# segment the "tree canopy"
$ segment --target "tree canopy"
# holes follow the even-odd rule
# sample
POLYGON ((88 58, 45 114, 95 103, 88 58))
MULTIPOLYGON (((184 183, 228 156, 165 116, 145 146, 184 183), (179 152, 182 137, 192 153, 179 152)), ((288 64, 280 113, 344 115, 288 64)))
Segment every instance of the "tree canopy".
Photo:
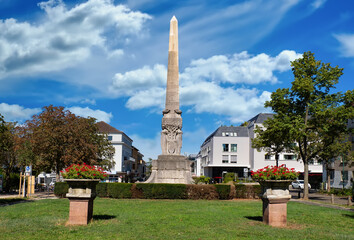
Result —
MULTIPOLYGON (((93 165, 100 165, 109 168, 113 166, 113 162, 112 158, 114 153, 114 149, 108 140, 106 135, 98 133, 98 128, 95 123, 95 119, 90 117, 88 118, 79 117, 62 107, 55 107, 51 105, 43 108, 41 113, 32 117, 32 119, 27 121, 23 127, 23 144, 28 146, 36 157, 33 163, 37 169, 45 171, 55 171, 58 175, 60 170, 72 164, 80 164, 85 163, 93 165)), ((29 154, 27 151, 23 154, 29 154)))
MULTIPOLYGON (((315 159, 330 146, 344 133, 348 133, 347 120, 353 118, 353 89, 344 93, 338 92, 334 92, 335 86, 338 82, 343 70, 337 66, 333 67, 328 63, 323 63, 315 59, 314 54, 310 52, 305 52, 302 57, 291 62, 292 70, 294 77, 291 88, 281 88, 272 93, 271 100, 265 103, 265 107, 269 107, 282 119, 284 119, 283 123, 288 127, 289 139, 284 139, 283 145, 287 145, 290 139, 298 144, 293 148, 299 155, 304 164, 304 199, 308 198, 308 164, 315 159)), ((274 131, 283 129, 282 125, 274 125, 274 131)), ((271 134, 268 138, 272 138, 271 134)))

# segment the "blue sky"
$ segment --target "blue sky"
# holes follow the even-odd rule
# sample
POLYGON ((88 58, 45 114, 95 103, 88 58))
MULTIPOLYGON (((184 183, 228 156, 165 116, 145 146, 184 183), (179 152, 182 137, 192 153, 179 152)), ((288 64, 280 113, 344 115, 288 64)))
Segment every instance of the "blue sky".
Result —
POLYGON ((271 92, 281 87, 290 87, 292 79, 290 62, 306 51, 314 51, 316 59, 344 68, 344 75, 340 78, 337 91, 353 90, 354 62, 354 1, 350 0, 276 0, 220 1, 184 0, 176 1, 128 0, 124 1, 102 0, 53 0, 41 2, 34 0, 0 0, 0 113, 5 116, 5 120, 23 122, 41 111, 41 107, 49 105, 63 106, 78 115, 91 116, 104 121, 124 132, 134 140, 133 144, 148 158, 155 158, 161 153, 160 138, 162 111, 164 107, 168 48, 169 21, 174 14, 179 22, 180 99, 183 121, 183 153, 197 153, 204 139, 220 125, 238 125, 261 112, 270 112, 263 107, 271 92))

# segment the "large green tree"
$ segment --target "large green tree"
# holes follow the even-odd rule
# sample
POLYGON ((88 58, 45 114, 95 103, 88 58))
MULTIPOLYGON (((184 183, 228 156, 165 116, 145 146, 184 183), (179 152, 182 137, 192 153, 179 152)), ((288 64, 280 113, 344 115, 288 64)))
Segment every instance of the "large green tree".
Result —
POLYGON ((333 144, 340 135, 348 131, 347 124, 347 120, 353 118, 353 91, 348 91, 344 94, 340 92, 334 92, 335 86, 338 82, 339 78, 342 74, 343 69, 337 66, 333 67, 328 63, 323 63, 315 59, 314 54, 310 52, 304 52, 303 57, 291 62, 292 69, 294 77, 291 88, 287 88, 277 89, 271 96, 271 100, 265 103, 265 107, 271 107, 274 112, 282 116, 286 116, 287 120, 291 122, 289 131, 291 140, 294 140, 297 144, 294 149, 299 155, 304 164, 304 199, 308 199, 308 167, 311 162, 318 158, 319 154, 333 144))
POLYGON ((43 108, 41 113, 32 117, 32 119, 27 121, 24 126, 25 130, 24 138, 29 140, 29 142, 25 141, 25 144, 29 144, 34 155, 36 156, 34 164, 38 170, 49 171, 55 171, 59 178, 59 172, 64 168, 74 163, 77 164, 85 163, 93 165, 99 165, 108 168, 113 166, 113 160, 114 148, 112 147, 105 134, 100 134, 94 118, 86 118, 80 117, 61 107, 55 107, 51 105, 43 108))

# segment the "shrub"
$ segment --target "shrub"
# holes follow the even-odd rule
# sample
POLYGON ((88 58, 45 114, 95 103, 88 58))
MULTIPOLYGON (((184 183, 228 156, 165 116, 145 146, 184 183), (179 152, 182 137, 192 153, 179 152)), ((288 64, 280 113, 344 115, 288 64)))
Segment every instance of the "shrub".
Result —
POLYGON ((210 177, 206 177, 202 175, 203 176, 197 177, 193 177, 195 185, 196 184, 208 184, 210 181, 210 177))
POLYGON ((298 178, 300 172, 296 172, 294 168, 290 169, 286 168, 284 164, 283 164, 278 167, 276 166, 267 166, 261 169, 259 169, 255 172, 251 171, 251 175, 253 180, 257 181, 266 180, 294 180, 298 178))
POLYGON ((186 199, 187 197, 187 189, 185 184, 166 184, 160 183, 162 184, 156 183, 136 183, 136 188, 142 191, 143 195, 144 198, 149 199, 186 199))
POLYGON ((261 186, 259 185, 251 185, 239 184, 235 184, 236 194, 235 198, 259 198, 259 194, 261 193, 261 186))
POLYGON ((218 184, 216 185, 215 185, 217 193, 218 193, 219 197, 219 199, 225 200, 226 199, 230 199, 230 189, 231 191, 230 185, 226 185, 218 184))
POLYGON ((96 187, 96 192, 98 197, 108 197, 107 186, 111 183, 106 183, 102 182, 104 183, 98 183, 98 185, 96 187))
POLYGON ((68 193, 69 186, 68 185, 66 182, 56 182, 54 186, 54 192, 55 196, 59 197, 60 198, 65 198, 66 194, 67 193, 68 193))
POLYGON ((226 173, 223 180, 224 183, 233 182, 235 179, 235 173, 231 172, 227 173, 226 173))
POLYGON ((216 189, 215 185, 202 185, 188 184, 190 185, 186 185, 187 189, 187 198, 190 199, 196 200, 200 199, 209 200, 214 200, 218 199, 218 193, 216 189))
POLYGON ((133 184, 131 183, 107 183, 107 193, 108 197, 115 198, 131 198, 132 196, 131 188, 133 184))

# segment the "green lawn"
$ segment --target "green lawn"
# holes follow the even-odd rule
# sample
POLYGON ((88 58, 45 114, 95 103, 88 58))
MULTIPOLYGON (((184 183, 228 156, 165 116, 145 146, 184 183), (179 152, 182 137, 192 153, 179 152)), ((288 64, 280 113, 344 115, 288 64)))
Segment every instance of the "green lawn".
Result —
POLYGON ((354 212, 332 209, 293 202, 288 203, 288 228, 274 228, 261 223, 261 201, 206 201, 200 200, 196 201, 190 200, 142 200, 100 199, 95 200, 93 222, 87 226, 64 226, 68 218, 69 204, 68 199, 30 201, 17 203, 5 206, 0 206, 0 239, 133 239, 171 239, 260 239, 354 239, 354 212))

